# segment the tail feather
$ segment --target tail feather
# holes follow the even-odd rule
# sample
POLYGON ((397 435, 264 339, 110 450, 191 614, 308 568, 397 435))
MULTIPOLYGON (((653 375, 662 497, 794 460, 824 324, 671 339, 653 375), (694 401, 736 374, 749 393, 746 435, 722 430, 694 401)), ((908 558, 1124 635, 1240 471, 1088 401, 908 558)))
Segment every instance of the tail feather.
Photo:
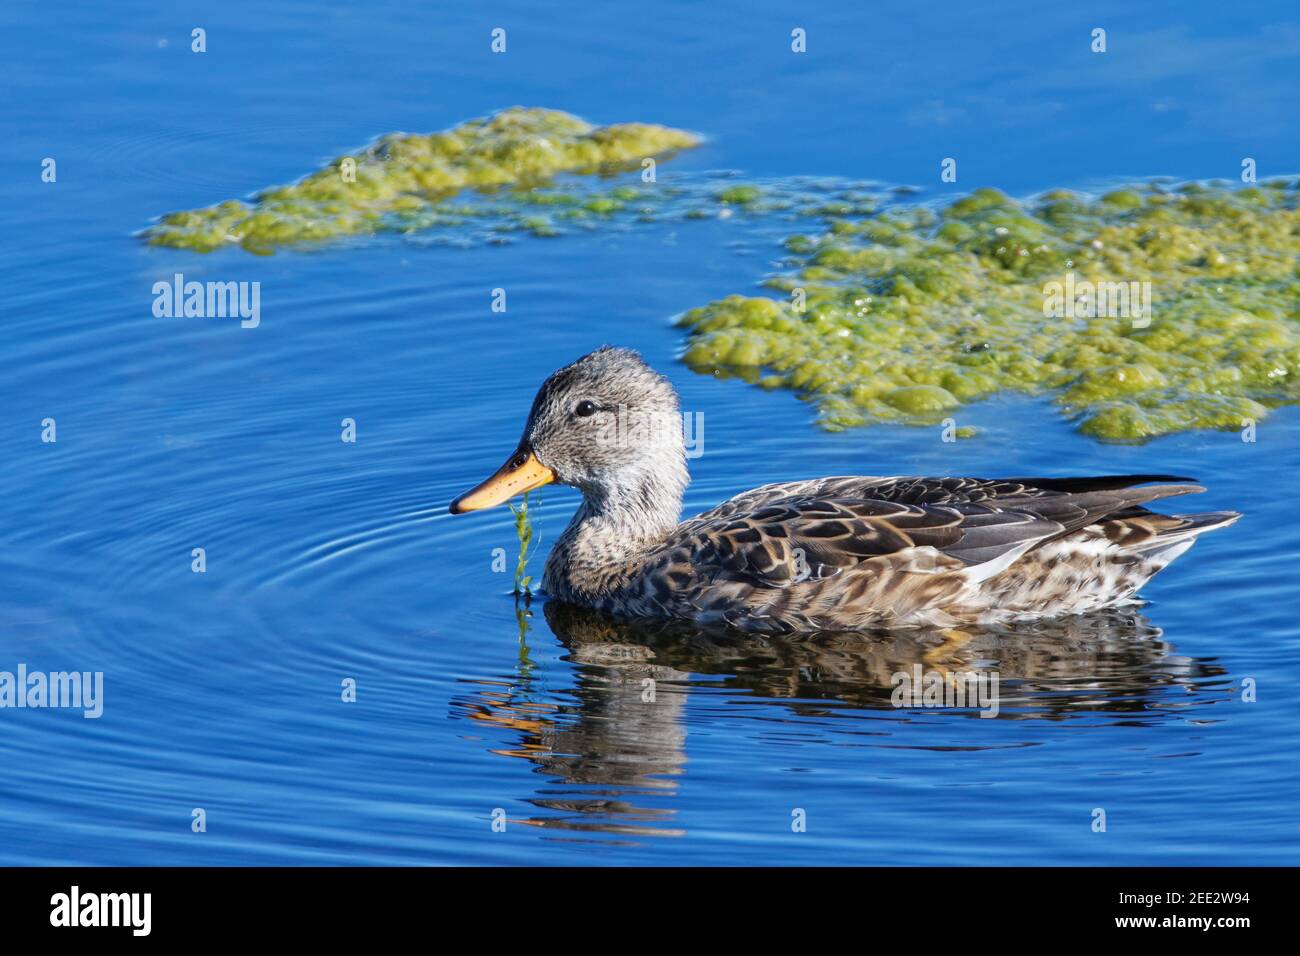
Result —
POLYGON ((1124 524, 1135 525, 1141 523, 1145 532, 1141 539, 1118 540, 1129 551, 1151 555, 1164 552, 1173 546, 1184 542, 1188 543, 1201 533, 1229 526, 1237 521, 1241 516, 1240 512, 1228 511, 1183 515, 1151 515, 1126 520, 1124 524))
POLYGON ((1069 493, 1076 493, 1124 489, 1136 485, 1153 482, 1160 482, 1184 484, 1196 484, 1196 479, 1191 477, 1163 474, 1135 474, 1064 478, 1009 478, 1004 480, 1026 484, 1033 487, 1069 493))

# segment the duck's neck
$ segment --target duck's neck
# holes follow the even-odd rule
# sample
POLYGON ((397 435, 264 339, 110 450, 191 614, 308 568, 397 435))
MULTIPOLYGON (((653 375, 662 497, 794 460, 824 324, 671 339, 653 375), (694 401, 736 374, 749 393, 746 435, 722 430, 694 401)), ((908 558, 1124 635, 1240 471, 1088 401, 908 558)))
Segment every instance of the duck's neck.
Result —
POLYGON ((658 545, 664 542, 679 523, 684 489, 689 480, 684 461, 655 471, 620 475, 617 483, 583 488, 583 502, 553 547, 546 564, 543 586, 549 595, 580 604, 593 604, 621 587, 643 567, 658 545))

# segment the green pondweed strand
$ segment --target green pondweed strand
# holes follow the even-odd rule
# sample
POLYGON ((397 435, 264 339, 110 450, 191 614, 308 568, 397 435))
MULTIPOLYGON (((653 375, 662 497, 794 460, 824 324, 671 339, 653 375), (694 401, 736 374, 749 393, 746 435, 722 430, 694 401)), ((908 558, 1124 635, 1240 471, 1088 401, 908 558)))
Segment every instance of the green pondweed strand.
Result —
POLYGON ((515 519, 515 525, 519 545, 513 592, 517 601, 522 596, 526 604, 531 601, 532 593, 531 589, 532 577, 527 574, 527 563, 536 538, 536 534, 529 510, 531 492, 525 492, 519 506, 510 503, 509 507, 515 519))

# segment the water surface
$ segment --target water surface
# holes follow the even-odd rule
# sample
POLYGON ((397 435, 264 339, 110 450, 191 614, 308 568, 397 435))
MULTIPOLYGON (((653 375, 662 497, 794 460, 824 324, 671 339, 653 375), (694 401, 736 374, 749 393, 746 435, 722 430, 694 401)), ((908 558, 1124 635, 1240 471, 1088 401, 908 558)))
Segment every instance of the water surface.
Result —
MULTIPOLYGON (((1288 5, 1158 4, 1050 12, 1032 4, 853 7, 797 15, 811 38, 806 58, 788 52, 791 13, 775 3, 543 10, 529 4, 409 9, 404 5, 14 4, 0 12, 7 75, 1 191, 8 241, 0 249, 7 337, 0 386, 0 668, 103 670, 106 708, 98 721, 64 710, 0 711, 0 864, 648 864, 1297 863, 1299 733, 1292 690, 1300 679, 1293 480, 1300 463, 1300 412, 1282 409, 1246 444, 1237 433, 1193 433, 1138 446, 1103 445, 1075 434, 1046 401, 997 399, 961 412, 979 438, 944 444, 937 429, 882 427, 827 435, 796 396, 693 375, 675 360, 683 342, 670 317, 719 295, 750 292, 778 264, 780 227, 746 219, 644 224, 503 246, 390 236, 259 258, 234 249, 204 256, 146 247, 131 236, 157 213, 206 204, 294 178, 385 131, 439 129, 517 102, 570 110, 595 122, 655 121, 707 133, 709 144, 662 169, 684 181, 812 175, 920 186, 919 202, 991 184, 1015 195, 1143 177, 1231 178, 1248 155, 1268 174, 1297 170, 1297 25, 1288 5), (959 635, 817 635, 780 639, 623 625, 542 603, 518 609, 493 551, 515 552, 507 510, 452 518, 446 503, 494 469, 513 447, 534 389, 547 372, 606 341, 638 348, 680 388, 684 408, 704 414, 704 455, 693 462, 688 512, 762 482, 829 474, 1177 472, 1207 483, 1195 510, 1241 509, 1245 520, 1205 539, 1145 591, 1149 605, 1089 619, 959 635), (890 674, 914 666, 1000 671, 1002 713, 892 708, 890 674), (151 285, 173 276, 262 283, 262 324, 153 318, 151 285), (1093 25, 1109 28, 1106 58, 1087 52, 1093 25), (959 183, 937 182, 943 156, 960 157, 959 183), (492 57, 487 31, 509 28, 509 53, 492 57), (208 53, 188 51, 192 26, 208 29, 208 53), (39 181, 44 156, 58 159, 58 183, 39 181), (496 287, 510 294, 505 316, 489 310, 496 287), (40 442, 42 419, 57 420, 58 442, 40 442), (358 442, 339 441, 343 418, 357 422, 358 442), (191 832, 192 809, 207 810, 207 833, 191 832), (191 550, 206 550, 207 573, 191 573, 191 550), (340 701, 342 680, 356 680, 357 702, 340 701), (1107 833, 1092 832, 1093 809, 1106 810, 1107 833)), ((567 522, 577 494, 546 488, 537 513, 543 551, 567 522)))

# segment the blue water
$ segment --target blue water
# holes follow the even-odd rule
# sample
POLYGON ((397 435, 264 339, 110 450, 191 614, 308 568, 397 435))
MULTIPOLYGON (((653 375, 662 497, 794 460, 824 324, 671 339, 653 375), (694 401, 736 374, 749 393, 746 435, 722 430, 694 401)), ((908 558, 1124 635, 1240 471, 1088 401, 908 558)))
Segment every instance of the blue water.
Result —
MULTIPOLYGON (((775 266, 779 228, 745 219, 635 225, 554 239, 452 249, 396 235, 259 258, 234 249, 207 256, 145 247, 131 236, 154 216, 288 181, 388 130, 434 130, 517 103, 567 109, 594 121, 653 120, 706 133, 709 144, 662 167, 664 177, 821 175, 919 186, 921 202, 991 184, 1014 194, 1156 176, 1235 179, 1247 155, 1266 176, 1300 168, 1300 21, 1292 4, 1069 4, 838 4, 812 13, 769 2, 541 7, 535 4, 8 2, 0 9, 3 367, 0 373, 0 669, 103 671, 103 717, 66 710, 0 710, 0 864, 931 863, 1297 863, 1300 641, 1295 601, 1300 540, 1292 496, 1300 457, 1300 411, 1280 410, 1248 445, 1235 432, 1180 435, 1139 447, 1102 445, 1074 434, 1046 402, 1000 399, 962 412, 981 437, 947 445, 934 429, 876 428, 826 435, 797 398, 689 373, 671 316, 723 294, 752 291, 775 266), (635 347, 670 376, 707 428, 686 504, 691 512, 764 481, 829 474, 1170 472, 1197 475, 1209 488, 1195 509, 1239 508, 1246 519, 1207 538, 1144 591, 1150 603, 1132 612, 946 642, 938 634, 767 639, 606 626, 540 602, 517 614, 508 575, 492 571, 494 548, 515 556, 513 520, 505 509, 452 519, 445 506, 511 451, 535 387, 551 369, 606 341, 635 347), (917 663, 1000 670, 1003 714, 891 708, 889 674, 917 663), (261 282, 261 326, 153 317, 151 285, 179 271, 188 278, 261 282), (508 28, 508 53, 489 54, 488 31, 508 28), (941 158, 959 159, 958 183, 938 182, 941 158), (791 27, 808 29, 808 54, 789 52, 791 27), (208 53, 189 52, 192 27, 207 29, 208 53), (1095 26, 1108 29, 1108 53, 1088 51, 1095 26), (495 287, 509 290, 509 313, 489 311, 495 287), (57 159, 57 183, 40 182, 42 158, 57 159), (358 442, 340 442, 341 419, 357 421, 358 442), (191 549, 206 549, 207 572, 191 572, 191 549), (57 443, 40 441, 44 418, 56 419, 57 443), (193 809, 206 810, 207 832, 191 831, 193 809), (656 680, 657 701, 642 702, 643 678, 656 680)), ((544 550, 575 508, 575 492, 548 488, 537 513, 544 550)))

